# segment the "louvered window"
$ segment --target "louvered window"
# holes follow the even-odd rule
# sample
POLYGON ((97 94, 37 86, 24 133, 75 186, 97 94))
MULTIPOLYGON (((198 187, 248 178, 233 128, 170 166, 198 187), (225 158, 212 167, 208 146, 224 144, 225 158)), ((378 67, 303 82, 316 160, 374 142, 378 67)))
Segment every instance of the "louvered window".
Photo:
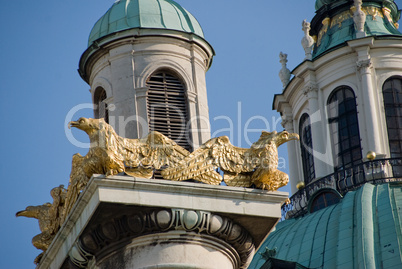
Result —
POLYGON ((106 91, 102 88, 97 88, 95 94, 95 105, 96 103, 95 116, 97 118, 104 118, 104 119, 108 124, 109 122, 109 115, 106 102, 105 101, 106 97, 107 99, 106 91))
POLYGON ((314 159, 312 150, 313 149, 310 120, 308 114, 303 114, 300 119, 299 126, 299 133, 301 136, 300 142, 302 162, 303 166, 304 182, 307 184, 311 182, 315 177, 314 159))
POLYGON ((148 91, 147 94, 147 106, 149 130, 152 131, 158 131, 175 141, 178 144, 190 151, 192 151, 189 134, 189 120, 187 100, 183 83, 176 77, 170 73, 162 72, 158 72, 150 77, 147 82, 148 91))

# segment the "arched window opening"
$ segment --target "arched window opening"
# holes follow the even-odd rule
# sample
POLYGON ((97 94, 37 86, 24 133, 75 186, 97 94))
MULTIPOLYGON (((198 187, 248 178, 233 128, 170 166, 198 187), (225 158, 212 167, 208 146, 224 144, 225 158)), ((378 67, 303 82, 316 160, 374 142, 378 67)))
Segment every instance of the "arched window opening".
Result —
POLYGON ((95 118, 101 119, 99 118, 104 118, 105 122, 109 123, 109 114, 106 102, 105 101, 107 97, 106 92, 103 88, 100 87, 95 90, 94 103, 95 101, 95 118))
POLYGON ((312 197, 308 207, 309 208, 309 212, 312 213, 332 205, 339 203, 339 202, 341 198, 340 194, 335 191, 336 190, 327 189, 323 189, 319 191, 314 195, 312 197))
POLYGON ((160 132, 176 142, 179 145, 190 151, 192 150, 189 129, 190 129, 189 122, 188 104, 184 86, 181 80, 171 73, 165 71, 161 71, 152 75, 148 80, 146 84, 148 88, 147 97, 147 106, 149 131, 156 131, 160 132))
POLYGON ((311 127, 309 115, 305 113, 301 116, 299 124, 299 133, 301 138, 300 141, 301 155, 303 168, 304 182, 307 184, 311 182, 315 177, 314 158, 312 152, 313 147, 312 140, 311 131, 311 127))
POLYGON ((336 171, 352 167, 361 162, 362 158, 361 139, 360 139, 356 100, 353 90, 346 86, 341 86, 332 93, 328 100, 328 120, 332 144, 332 149, 335 171, 336 171))
MULTIPOLYGON (((383 94, 385 111, 387 128, 390 153, 390 158, 402 158, 402 77, 393 77, 387 80, 386 80, 383 86, 383 94)), ((402 176, 402 166, 393 166, 393 176, 398 177, 402 176)))

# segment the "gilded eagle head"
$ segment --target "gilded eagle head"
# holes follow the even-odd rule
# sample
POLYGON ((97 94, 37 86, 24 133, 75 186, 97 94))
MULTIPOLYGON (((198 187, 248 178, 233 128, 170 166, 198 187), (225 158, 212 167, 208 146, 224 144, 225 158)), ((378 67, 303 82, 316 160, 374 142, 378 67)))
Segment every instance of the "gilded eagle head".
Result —
POLYGON ((100 121, 103 121, 103 119, 95 119, 82 117, 75 121, 70 121, 68 124, 68 128, 74 127, 79 129, 85 132, 89 135, 95 131, 98 130, 100 130, 100 121))
POLYGON ((16 215, 17 217, 22 216, 30 218, 34 218, 39 219, 39 217, 41 213, 42 212, 49 209, 51 206, 51 204, 50 203, 46 203, 46 204, 38 206, 29 206, 25 208, 27 209, 17 212, 16 215))
POLYGON ((262 133, 259 139, 259 140, 254 143, 253 143, 252 147, 256 149, 261 149, 266 147, 266 145, 270 144, 275 143, 276 147, 278 147, 283 144, 289 141, 294 140, 299 140, 299 135, 295 133, 290 133, 286 131, 279 132, 275 131, 272 132, 262 131, 262 133))
POLYGON ((278 147, 283 144, 289 141, 294 140, 299 140, 299 135, 295 133, 290 133, 286 131, 283 131, 279 133, 278 132, 274 139, 277 146, 278 147))

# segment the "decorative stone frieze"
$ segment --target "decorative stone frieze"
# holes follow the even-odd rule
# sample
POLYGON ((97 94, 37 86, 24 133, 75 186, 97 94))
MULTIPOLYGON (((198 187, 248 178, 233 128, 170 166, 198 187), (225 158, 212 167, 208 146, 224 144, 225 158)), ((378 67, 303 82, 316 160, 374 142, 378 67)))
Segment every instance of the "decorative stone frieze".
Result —
MULTIPOLYGON (((243 227, 226 217, 204 211, 179 209, 160 209, 141 210, 99 223, 95 228, 84 232, 69 253, 70 261, 77 268, 86 268, 92 258, 101 259, 110 254, 116 244, 121 245, 125 242, 134 241, 141 236, 164 233, 171 231, 183 231, 198 236, 208 235, 223 241, 231 246, 237 252, 234 256, 238 257, 237 265, 233 268, 244 268, 255 251, 255 246, 252 237, 243 227)), ((198 243, 202 244, 202 240, 198 243)))

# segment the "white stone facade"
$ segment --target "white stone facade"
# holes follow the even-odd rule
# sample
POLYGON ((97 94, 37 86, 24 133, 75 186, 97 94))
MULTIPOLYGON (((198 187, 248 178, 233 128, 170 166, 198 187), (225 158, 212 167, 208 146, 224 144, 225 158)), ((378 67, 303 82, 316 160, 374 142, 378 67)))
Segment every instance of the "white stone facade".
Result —
MULTIPOLYGON (((305 112, 310 116, 316 178, 319 178, 334 172, 327 109, 328 98, 335 89, 340 86, 348 86, 355 92, 363 159, 368 151, 374 151, 380 157, 389 158, 390 154, 382 90, 384 82, 391 77, 402 75, 402 40, 395 39, 367 37, 359 39, 348 41, 347 45, 332 51, 328 52, 312 61, 305 61, 291 72, 294 76, 282 93, 274 98, 274 108, 282 114, 284 128, 291 132, 298 132, 300 118, 305 112)), ((304 178, 302 164, 300 146, 298 142, 289 142, 288 147, 289 155, 291 188, 293 193, 297 191, 296 183, 304 178)))

